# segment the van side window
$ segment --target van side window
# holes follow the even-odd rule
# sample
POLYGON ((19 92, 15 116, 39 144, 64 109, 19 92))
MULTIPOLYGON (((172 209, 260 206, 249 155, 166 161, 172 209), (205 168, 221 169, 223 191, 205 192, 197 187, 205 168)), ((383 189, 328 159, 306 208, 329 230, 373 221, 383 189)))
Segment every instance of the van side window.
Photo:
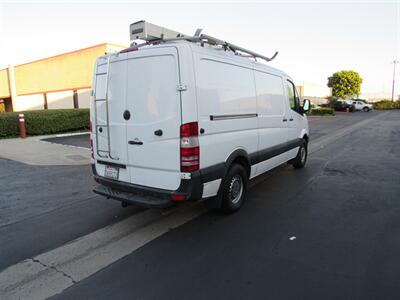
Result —
POLYGON ((288 96, 289 104, 290 108, 298 112, 300 112, 300 100, 298 94, 294 85, 291 81, 288 80, 287 88, 288 92, 288 96))
POLYGON ((295 109, 295 97, 293 88, 290 82, 287 86, 288 93, 289 105, 291 109, 295 109))

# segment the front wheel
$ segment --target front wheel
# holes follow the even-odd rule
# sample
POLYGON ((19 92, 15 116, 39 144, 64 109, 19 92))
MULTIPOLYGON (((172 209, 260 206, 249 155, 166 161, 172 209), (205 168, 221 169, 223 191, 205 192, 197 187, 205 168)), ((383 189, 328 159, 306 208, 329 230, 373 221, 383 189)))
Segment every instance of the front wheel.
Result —
POLYGON ((232 213, 240 209, 244 202, 246 198, 248 181, 248 177, 246 171, 243 166, 238 164, 234 164, 230 169, 223 183, 221 208, 224 213, 232 213))
POLYGON ((298 151, 297 155, 292 162, 293 167, 297 169, 303 168, 305 165, 307 160, 308 152, 307 142, 304 140, 298 151))
POLYGON ((368 107, 364 107, 363 110, 364 112, 368 112, 370 109, 368 107))

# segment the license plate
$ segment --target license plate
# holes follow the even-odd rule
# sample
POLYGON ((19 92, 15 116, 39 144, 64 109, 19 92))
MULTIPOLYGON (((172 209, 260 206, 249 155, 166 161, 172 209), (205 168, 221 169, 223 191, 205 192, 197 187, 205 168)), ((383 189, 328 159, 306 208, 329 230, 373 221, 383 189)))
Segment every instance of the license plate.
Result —
POLYGON ((118 179, 119 173, 119 168, 111 166, 106 165, 105 168, 105 177, 107 177, 113 179, 118 179))

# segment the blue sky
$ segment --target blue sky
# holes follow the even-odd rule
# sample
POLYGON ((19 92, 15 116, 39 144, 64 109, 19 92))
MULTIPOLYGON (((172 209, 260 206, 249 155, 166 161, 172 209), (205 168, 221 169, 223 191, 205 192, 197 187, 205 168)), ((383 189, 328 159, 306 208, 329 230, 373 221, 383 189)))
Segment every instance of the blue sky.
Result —
MULTIPOLYGON (((142 19, 188 34, 193 34, 197 27, 203 28, 203 32, 212 35, 266 55, 272 55, 276 49, 280 53, 271 65, 284 70, 300 84, 304 81, 324 85, 333 72, 344 69, 352 69, 360 73, 364 80, 362 92, 368 94, 381 94, 390 95, 391 91, 393 65, 390 63, 395 57, 400 58, 400 1, 265 1, 251 2, 229 1, 211 1, 201 2, 180 1, 172 3, 165 1, 151 2, 115 1, 111 2, 101 1, 0 1, 0 68, 12 64, 17 64, 105 42, 111 42, 124 45, 129 45, 129 24, 142 19)), ((400 64, 398 64, 396 92, 400 94, 400 64)))

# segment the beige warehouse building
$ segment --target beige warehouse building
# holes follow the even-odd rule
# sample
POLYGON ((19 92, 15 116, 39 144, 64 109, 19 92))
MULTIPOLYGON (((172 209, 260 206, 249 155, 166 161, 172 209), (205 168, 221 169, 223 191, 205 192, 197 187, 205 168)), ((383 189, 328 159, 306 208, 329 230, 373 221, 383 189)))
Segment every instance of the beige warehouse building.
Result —
POLYGON ((90 93, 93 75, 93 70, 95 59, 107 52, 115 51, 119 51, 127 47, 108 43, 98 45, 50 57, 19 65, 13 66, 0 70, 0 111, 18 111, 48 109, 71 108, 89 108, 90 93))
POLYGON ((301 85, 296 86, 296 88, 298 92, 300 97, 304 98, 310 99, 312 103, 317 104, 327 103, 327 98, 331 96, 332 94, 332 89, 326 86, 311 83, 307 82, 303 82, 303 84, 301 85))

